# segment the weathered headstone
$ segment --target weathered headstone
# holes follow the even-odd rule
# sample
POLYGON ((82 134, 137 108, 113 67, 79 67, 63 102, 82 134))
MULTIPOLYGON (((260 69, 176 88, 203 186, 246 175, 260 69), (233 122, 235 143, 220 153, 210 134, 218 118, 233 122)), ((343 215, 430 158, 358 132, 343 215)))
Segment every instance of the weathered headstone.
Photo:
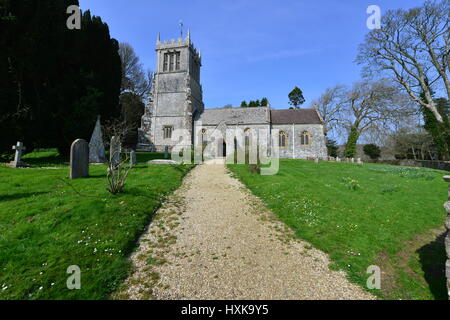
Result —
POLYGON ((317 156, 314 160, 315 163, 319 163, 319 159, 317 156))
POLYGON ((110 161, 113 167, 117 167, 120 163, 121 159, 121 142, 119 137, 112 136, 114 137, 111 138, 110 149, 110 161))
POLYGON ((89 176, 89 146, 87 142, 82 139, 78 139, 73 142, 71 147, 70 158, 70 179, 74 179, 81 178, 89 176))
POLYGON ((104 146, 102 132, 101 127, 100 116, 99 116, 96 123, 91 139, 89 145, 89 162, 92 163, 105 163, 106 161, 105 148, 104 146))
POLYGON ((169 147, 167 146, 166 145, 164 150, 165 152, 165 156, 164 154, 165 159, 169 159, 169 147))
POLYGON ((130 165, 134 166, 135 165, 137 164, 137 160, 136 153, 133 149, 130 153, 130 165))
POLYGON ((357 162, 358 164, 362 164, 363 163, 360 157, 359 159, 358 157, 357 162))
MULTIPOLYGON (((447 234, 445 240, 445 246, 447 258, 445 267, 447 282, 448 297, 450 301, 450 201, 447 201, 444 205, 445 210, 446 208, 447 214, 448 214, 446 219, 445 224, 447 230, 447 234)), ((450 176, 444 176, 444 181, 449 182, 450 184, 450 176)), ((450 200, 450 187, 449 185, 448 192, 449 200, 450 200)))
POLYGON ((341 162, 341 160, 338 156, 336 159, 336 162, 341 162))
POLYGON ((17 144, 11 148, 14 150, 15 150, 15 156, 14 161, 10 162, 9 165, 10 167, 15 168, 20 168, 27 167, 27 166, 21 159, 23 151, 27 150, 26 149, 22 142, 17 142, 17 144))

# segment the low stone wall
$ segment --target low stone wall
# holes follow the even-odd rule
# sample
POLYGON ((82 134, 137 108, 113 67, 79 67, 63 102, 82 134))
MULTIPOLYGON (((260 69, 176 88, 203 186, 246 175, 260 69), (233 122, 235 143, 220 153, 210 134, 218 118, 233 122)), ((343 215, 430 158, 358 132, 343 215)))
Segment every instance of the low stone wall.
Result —
POLYGON ((336 157, 338 158, 330 157, 307 157, 306 160, 313 161, 314 161, 317 163, 322 161, 333 162, 346 162, 357 163, 362 164, 363 163, 361 159, 359 157, 358 159, 352 158, 342 158, 336 157))
POLYGON ((385 164, 404 166, 417 167, 423 167, 435 169, 439 170, 450 171, 450 162, 446 161, 440 161, 418 160, 414 160, 405 159, 401 160, 369 160, 368 162, 372 163, 385 164))
MULTIPOLYGON (((447 235, 445 239, 445 243, 447 258, 445 268, 447 280, 447 286, 449 298, 450 301, 450 185, 448 189, 449 201, 444 204, 444 206, 448 214, 445 224, 447 231, 447 235)), ((450 183, 450 176, 444 176, 445 181, 450 183)))

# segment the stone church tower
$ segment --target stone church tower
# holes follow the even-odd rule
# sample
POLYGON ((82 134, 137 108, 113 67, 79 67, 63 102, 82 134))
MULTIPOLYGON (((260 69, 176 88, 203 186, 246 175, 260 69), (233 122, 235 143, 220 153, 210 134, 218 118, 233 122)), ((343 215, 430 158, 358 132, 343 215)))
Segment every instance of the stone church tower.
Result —
POLYGON ((138 151, 164 151, 165 146, 172 147, 179 142, 171 140, 174 130, 183 129, 189 131, 189 137, 183 137, 186 145, 192 145, 193 121, 204 109, 202 88, 200 84, 201 57, 191 42, 190 32, 188 32, 187 38, 161 42, 159 34, 156 46, 157 65, 153 80, 153 85, 139 131, 139 138, 138 151))

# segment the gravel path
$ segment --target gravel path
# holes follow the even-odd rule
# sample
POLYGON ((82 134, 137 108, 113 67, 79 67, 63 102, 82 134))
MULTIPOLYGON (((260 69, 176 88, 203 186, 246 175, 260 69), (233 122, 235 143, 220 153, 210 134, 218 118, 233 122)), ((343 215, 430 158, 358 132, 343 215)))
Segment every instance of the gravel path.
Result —
POLYGON ((231 177, 223 163, 200 165, 190 172, 184 181, 182 187, 173 194, 158 212, 149 229, 141 238, 139 249, 131 257, 134 267, 134 272, 126 282, 123 290, 115 296, 119 299, 373 299, 375 298, 347 280, 344 272, 332 271, 328 268, 329 261, 327 255, 303 241, 294 239, 292 233, 269 212, 256 197, 251 194, 239 181, 231 177))

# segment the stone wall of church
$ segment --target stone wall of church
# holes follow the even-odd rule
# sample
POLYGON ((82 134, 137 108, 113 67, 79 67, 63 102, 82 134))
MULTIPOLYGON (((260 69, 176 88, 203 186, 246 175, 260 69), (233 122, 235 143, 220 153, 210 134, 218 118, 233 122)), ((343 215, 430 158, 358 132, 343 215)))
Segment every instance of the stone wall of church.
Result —
MULTIPOLYGON (((312 124, 308 125, 298 124, 294 125, 272 125, 272 130, 275 129, 286 132, 288 137, 288 142, 286 148, 280 148, 279 158, 286 158, 305 159, 309 157, 328 157, 325 139, 323 132, 323 126, 318 124, 312 124), (310 145, 301 145, 300 135, 306 130, 310 135, 311 141, 310 145)), ((270 129, 270 124, 253 124, 227 125, 223 123, 217 126, 207 125, 201 125, 200 123, 196 123, 195 130, 197 137, 200 137, 202 129, 206 129, 206 139, 208 143, 217 143, 217 147, 222 143, 221 139, 223 138, 227 139, 225 131, 229 129, 233 130, 237 128, 241 129, 242 132, 248 129, 255 133, 257 137, 261 134, 261 129, 265 129, 268 133, 270 129)))
POLYGON ((253 132, 257 138, 262 131, 259 130, 264 130, 268 133, 270 129, 270 124, 252 124, 232 125, 228 125, 224 124, 216 126, 217 125, 202 125, 196 121, 195 128, 195 132, 197 133, 197 137, 199 137, 202 129, 206 129, 206 137, 208 141, 211 141, 211 138, 215 138, 216 140, 219 138, 226 138, 226 130, 228 129, 234 135, 236 131, 234 130, 241 130, 242 133, 249 128, 251 132, 253 132))
POLYGON ((272 129, 276 129, 283 131, 287 134, 287 143, 286 147, 280 147, 280 158, 284 158, 305 159, 309 157, 328 157, 324 133, 323 132, 323 126, 319 124, 285 124, 287 125, 278 124, 272 125, 272 129), (301 145, 301 134, 305 131, 309 132, 311 143, 308 145, 301 145))

